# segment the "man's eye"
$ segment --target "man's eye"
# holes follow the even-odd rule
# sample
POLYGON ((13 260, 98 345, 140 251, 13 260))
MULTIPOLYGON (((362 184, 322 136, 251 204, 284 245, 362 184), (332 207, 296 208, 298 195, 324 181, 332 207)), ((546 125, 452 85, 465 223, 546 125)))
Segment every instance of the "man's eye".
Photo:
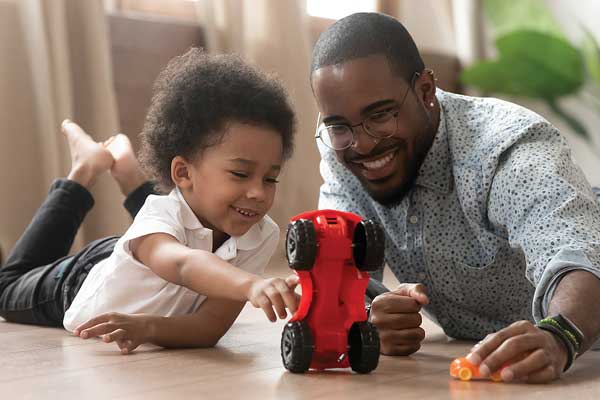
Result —
POLYGON ((249 176, 245 173, 236 171, 230 171, 230 173, 236 177, 241 178, 246 178, 249 176))
POLYGON ((389 112, 378 112, 369 116, 369 120, 373 122, 385 122, 394 116, 389 112))

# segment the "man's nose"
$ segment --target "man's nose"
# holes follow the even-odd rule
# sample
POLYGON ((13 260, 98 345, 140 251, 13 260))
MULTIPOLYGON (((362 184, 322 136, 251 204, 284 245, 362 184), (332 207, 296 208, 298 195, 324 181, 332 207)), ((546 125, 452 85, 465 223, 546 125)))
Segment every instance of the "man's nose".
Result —
POLYGON ((360 125, 354 128, 354 142, 351 147, 355 152, 364 155, 369 154, 373 149, 379 142, 379 140, 371 136, 367 133, 362 125, 360 125))

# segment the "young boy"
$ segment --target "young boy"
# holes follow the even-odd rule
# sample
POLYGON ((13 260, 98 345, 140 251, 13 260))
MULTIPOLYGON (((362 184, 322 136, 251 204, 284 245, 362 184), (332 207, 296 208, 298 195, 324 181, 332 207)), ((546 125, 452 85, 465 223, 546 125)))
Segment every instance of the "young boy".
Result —
POLYGON ((279 227, 265 214, 272 206, 278 176, 285 160, 291 156, 295 126, 294 114, 281 85, 232 56, 209 56, 194 48, 184 55, 173 60, 158 78, 142 136, 141 161, 166 195, 149 195, 150 188, 136 172, 135 157, 121 136, 98 145, 69 121, 64 126, 72 152, 73 168, 67 179, 55 181, 49 195, 0 271, 0 315, 10 321, 57 326, 61 324, 83 338, 102 336, 106 342, 116 342, 123 353, 128 353, 144 342, 170 347, 214 345, 229 328, 247 301, 262 309, 272 322, 297 308, 297 298, 293 291, 298 279, 264 279, 260 277, 278 242, 279 227), (77 229, 93 202, 88 190, 98 174, 110 168, 127 197, 125 206, 136 219, 122 238, 111 237, 95 241, 73 256, 66 257, 77 229))

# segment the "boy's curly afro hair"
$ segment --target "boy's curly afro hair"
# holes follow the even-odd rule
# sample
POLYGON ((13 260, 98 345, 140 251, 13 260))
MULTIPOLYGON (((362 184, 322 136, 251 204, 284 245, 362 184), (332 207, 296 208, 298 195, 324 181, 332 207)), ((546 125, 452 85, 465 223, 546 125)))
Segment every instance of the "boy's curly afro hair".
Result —
POLYGON ((293 151, 293 138, 295 131, 295 116, 284 88, 278 80, 259 71, 233 55, 209 55, 197 48, 192 48, 185 54, 172 59, 156 80, 152 100, 141 136, 140 162, 156 181, 159 191, 167 192, 174 187, 171 177, 171 160, 178 155, 190 160, 201 154, 202 150, 219 142, 226 132, 227 125, 234 122, 266 127, 272 129, 281 135, 284 161, 290 158, 293 151))

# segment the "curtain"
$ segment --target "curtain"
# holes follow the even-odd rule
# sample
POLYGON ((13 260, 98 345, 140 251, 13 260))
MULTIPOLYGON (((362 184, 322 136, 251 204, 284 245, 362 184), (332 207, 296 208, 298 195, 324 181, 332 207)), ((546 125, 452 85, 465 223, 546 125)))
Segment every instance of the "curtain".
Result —
MULTIPOLYGON (((67 174, 70 167, 68 147, 60 131, 61 121, 66 118, 76 121, 98 142, 119 131, 112 77, 108 38, 102 0, 0 0, 0 115, 2 130, 0 137, 0 179, 3 183, 3 195, 0 201, 0 241, 6 253, 19 237, 43 199, 53 179, 67 174)), ((92 191, 97 203, 83 225, 77 242, 78 246, 97 237, 121 233, 128 223, 127 215, 120 205, 122 198, 115 183, 107 174, 100 178, 92 191)))

